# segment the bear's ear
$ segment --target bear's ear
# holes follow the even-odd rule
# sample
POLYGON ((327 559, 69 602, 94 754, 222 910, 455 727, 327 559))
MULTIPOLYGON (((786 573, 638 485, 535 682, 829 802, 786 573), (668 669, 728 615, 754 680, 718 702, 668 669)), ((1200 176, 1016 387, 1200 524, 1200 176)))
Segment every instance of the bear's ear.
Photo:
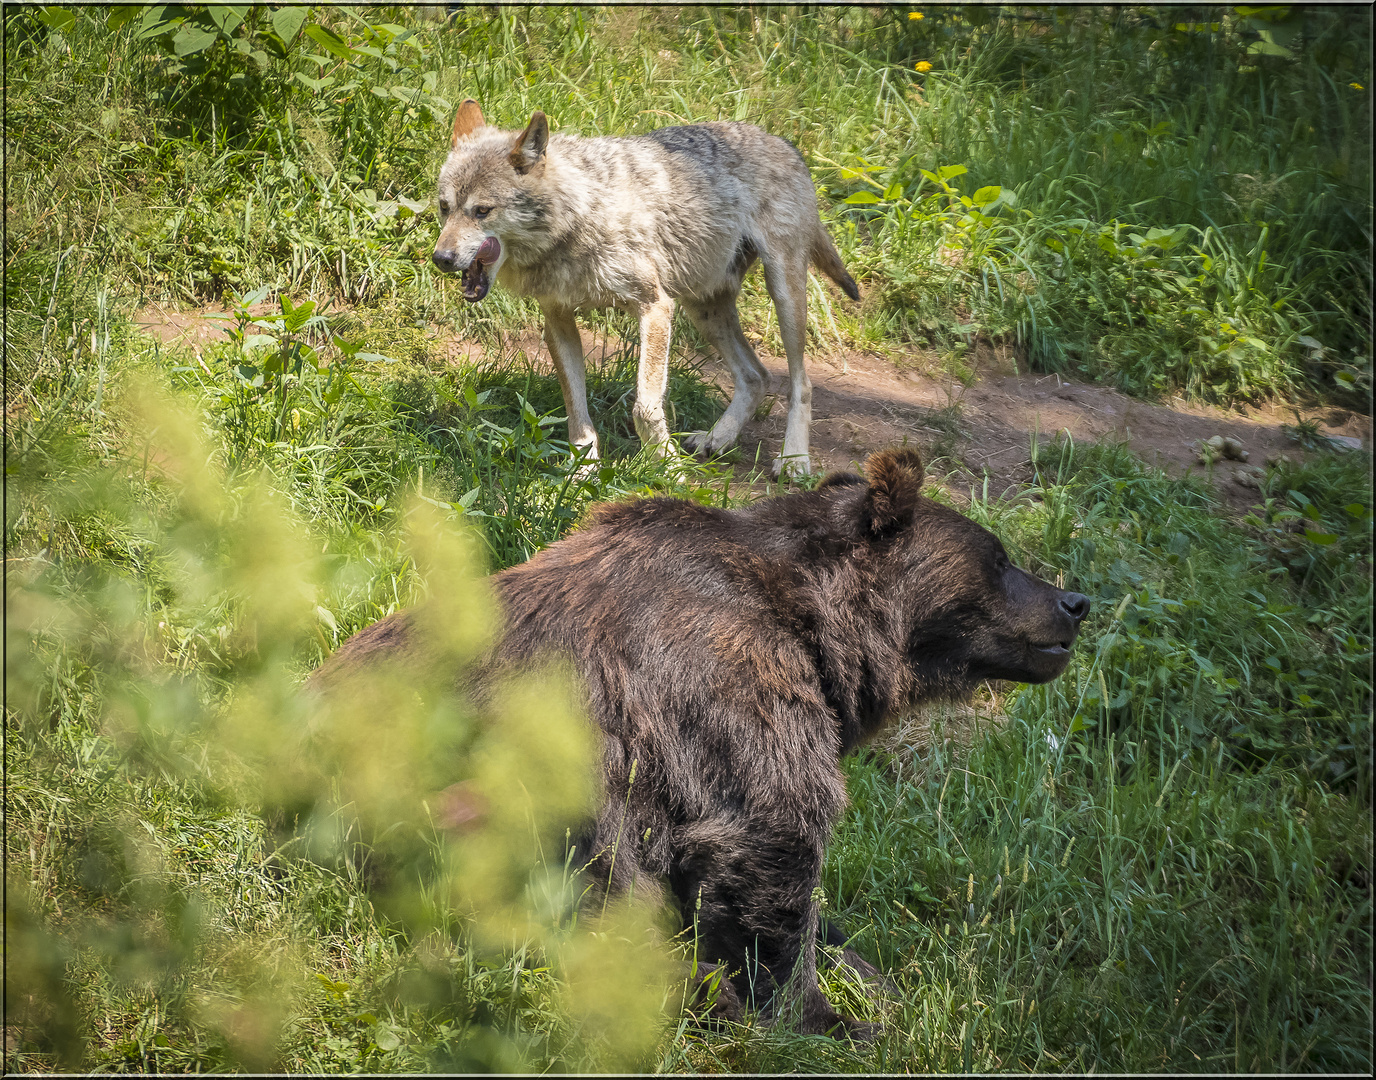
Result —
POLYGON ((866 467, 869 489, 865 502, 865 512, 869 529, 873 534, 881 535, 893 532, 911 522, 918 508, 924 473, 920 457, 916 451, 906 447, 877 452, 868 458, 866 467))
POLYGON ((830 488, 851 486, 865 483, 863 478, 853 473, 844 471, 837 471, 828 474, 819 482, 815 490, 820 491, 830 488))
POLYGON ((517 138, 509 155, 510 163, 517 172, 523 174, 528 172, 543 158, 548 142, 548 122, 545 114, 537 109, 532 115, 530 122, 517 138))
POLYGON ((473 99, 469 98, 462 102, 456 114, 452 129, 451 148, 457 145, 459 141, 486 125, 478 103, 473 99))

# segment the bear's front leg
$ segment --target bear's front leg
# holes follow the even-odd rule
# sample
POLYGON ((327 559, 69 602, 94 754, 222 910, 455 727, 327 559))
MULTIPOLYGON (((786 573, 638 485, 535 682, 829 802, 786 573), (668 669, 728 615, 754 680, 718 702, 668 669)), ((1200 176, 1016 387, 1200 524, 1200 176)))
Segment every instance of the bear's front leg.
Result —
POLYGON ((672 877, 675 890, 693 922, 699 960, 724 964, 739 1001, 770 1018, 792 1024, 805 1034, 863 1034, 863 1025, 840 1017, 819 990, 816 963, 818 920, 817 890, 820 883, 823 853, 821 844, 810 838, 768 836, 737 826, 699 824, 692 831, 697 834, 672 877))

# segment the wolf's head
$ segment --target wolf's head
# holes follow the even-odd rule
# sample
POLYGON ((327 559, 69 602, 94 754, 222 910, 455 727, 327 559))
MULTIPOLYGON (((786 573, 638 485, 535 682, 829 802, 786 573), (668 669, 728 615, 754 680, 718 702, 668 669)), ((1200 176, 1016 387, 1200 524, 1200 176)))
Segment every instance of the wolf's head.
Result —
POLYGON ((460 105, 452 127, 451 149, 438 177, 438 202, 441 230, 432 258, 437 267, 447 273, 462 272, 463 297, 472 303, 485 297, 511 246, 519 247, 523 239, 538 229, 545 212, 536 187, 544 170, 549 131, 546 114, 536 110, 524 131, 513 133, 487 126, 477 102, 469 98, 460 105))

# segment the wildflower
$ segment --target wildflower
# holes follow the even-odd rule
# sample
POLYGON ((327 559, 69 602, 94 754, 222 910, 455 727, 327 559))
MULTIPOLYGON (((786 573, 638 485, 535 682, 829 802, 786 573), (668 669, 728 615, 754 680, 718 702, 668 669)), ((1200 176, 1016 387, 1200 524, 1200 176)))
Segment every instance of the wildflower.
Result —
POLYGON ((300 413, 299 409, 293 408, 291 411, 291 420, 293 430, 299 430, 300 426, 300 413))
POLYGON ((919 62, 915 65, 915 69, 919 72, 924 73, 931 70, 933 66, 930 62, 924 60, 919 62))
POLYGON ((1350 87, 1357 90, 1363 90, 1364 88, 1362 85, 1354 81, 1349 83, 1350 87))
POLYGON ((923 13, 919 12, 909 12, 908 17, 909 21, 919 21, 925 18, 923 13))

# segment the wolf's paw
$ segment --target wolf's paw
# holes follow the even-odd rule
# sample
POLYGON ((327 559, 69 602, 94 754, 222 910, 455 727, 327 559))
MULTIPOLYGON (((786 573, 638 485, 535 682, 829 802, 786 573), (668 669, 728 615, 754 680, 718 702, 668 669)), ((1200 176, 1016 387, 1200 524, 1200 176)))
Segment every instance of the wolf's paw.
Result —
POLYGON ((778 482, 805 477, 811 475, 810 459, 807 454, 786 457, 782 456, 774 459, 771 470, 772 479, 778 482))

